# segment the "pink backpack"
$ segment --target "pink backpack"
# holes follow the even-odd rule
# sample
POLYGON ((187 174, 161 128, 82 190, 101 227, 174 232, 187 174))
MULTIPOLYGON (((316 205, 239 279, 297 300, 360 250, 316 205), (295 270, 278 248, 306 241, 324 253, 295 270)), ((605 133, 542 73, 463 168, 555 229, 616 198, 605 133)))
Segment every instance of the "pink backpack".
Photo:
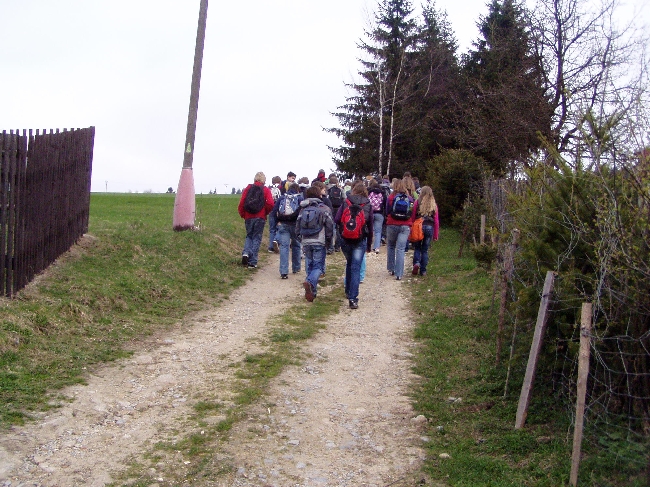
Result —
POLYGON ((368 196, 373 212, 378 212, 382 210, 383 197, 382 193, 376 192, 370 192, 368 196))

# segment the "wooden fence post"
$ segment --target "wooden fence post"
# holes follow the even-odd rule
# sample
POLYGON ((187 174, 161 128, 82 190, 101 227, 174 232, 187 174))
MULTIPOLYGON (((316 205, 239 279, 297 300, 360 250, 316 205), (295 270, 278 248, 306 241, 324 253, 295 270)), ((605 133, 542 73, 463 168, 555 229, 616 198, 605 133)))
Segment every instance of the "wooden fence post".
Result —
POLYGON ((516 417, 515 429, 519 429, 523 427, 526 419, 532 386, 534 381, 539 353, 541 349, 543 336, 546 326, 548 315, 548 308, 552 292, 555 274, 553 271, 547 271, 545 282, 543 289, 533 340, 530 351, 527 367, 519 401, 516 417))
POLYGON ((486 222, 486 215, 481 215, 480 220, 480 243, 482 246, 485 242, 486 222))
POLYGON ((589 372, 590 347, 591 343, 591 327, 592 307, 592 303, 583 303, 581 314, 580 347, 579 353, 576 410, 576 415, 574 431, 572 459, 570 478, 570 485, 577 486, 583 431, 587 384, 589 372))
POLYGON ((512 233, 512 239, 510 244, 504 249, 503 256, 503 270, 501 278, 501 285, 500 306, 498 320, 496 355, 496 365, 499 366, 503 345, 503 333, 505 325, 505 314, 507 306, 507 296, 508 284, 511 280, 514 269, 514 255, 516 247, 518 243, 519 229, 514 229, 512 233))

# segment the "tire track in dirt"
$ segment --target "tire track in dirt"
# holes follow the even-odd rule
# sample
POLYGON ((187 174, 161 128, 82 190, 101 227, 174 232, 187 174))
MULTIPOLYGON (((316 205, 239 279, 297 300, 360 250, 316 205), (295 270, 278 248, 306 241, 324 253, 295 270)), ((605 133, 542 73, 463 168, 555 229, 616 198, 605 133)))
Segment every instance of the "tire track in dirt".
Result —
MULTIPOLYGON (((301 367, 290 367, 273 381, 270 394, 250 409, 249 418, 236 424, 223 450, 235 467, 232 475, 211 481, 204 485, 243 486, 261 485, 288 486, 380 486, 403 479, 418 471, 423 451, 406 393, 411 378, 409 356, 411 322, 399 283, 386 274, 384 254, 368 256, 368 273, 360 295, 360 309, 352 311, 344 307, 304 348, 310 354, 301 367)), ((268 319, 303 299, 301 274, 283 280, 279 279, 277 256, 273 255, 246 285, 235 291, 227 302, 188 320, 186 325, 168 333, 130 358, 103 367, 89 375, 87 385, 71 387, 62 392, 72 402, 43 416, 38 422, 13 429, 0 437, 0 485, 47 486, 104 486, 112 480, 110 473, 123 471, 131 458, 138 458, 153 443, 165 439, 193 413, 192 405, 203 396, 227 402, 230 392, 225 388, 233 379, 234 369, 228 366, 255 351, 255 339, 265 334, 268 319)))

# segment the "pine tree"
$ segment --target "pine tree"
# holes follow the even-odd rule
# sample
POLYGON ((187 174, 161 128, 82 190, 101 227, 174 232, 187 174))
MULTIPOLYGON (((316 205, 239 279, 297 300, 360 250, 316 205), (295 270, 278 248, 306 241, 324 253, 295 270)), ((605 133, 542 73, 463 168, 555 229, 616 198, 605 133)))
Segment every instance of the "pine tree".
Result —
POLYGON ((464 141, 470 149, 487 161, 495 174, 500 175, 517 168, 517 164, 524 161, 542 145, 540 135, 549 136, 552 111, 543 88, 543 74, 540 59, 531 51, 529 36, 524 23, 522 8, 512 0, 493 0, 489 7, 489 13, 478 23, 482 38, 474 44, 474 48, 465 59, 464 68, 468 98, 465 113, 464 141))
POLYGON ((377 8, 374 28, 366 34, 367 40, 362 40, 359 45, 365 56, 361 61, 360 82, 346 85, 354 94, 346 98, 346 103, 333 114, 339 121, 340 127, 325 129, 337 135, 344 143, 339 147, 330 147, 339 170, 349 173, 375 173, 382 174, 391 170, 396 145, 401 133, 405 132, 409 120, 406 112, 408 108, 410 65, 417 32, 416 22, 412 17, 413 10, 408 0, 381 0, 377 8))

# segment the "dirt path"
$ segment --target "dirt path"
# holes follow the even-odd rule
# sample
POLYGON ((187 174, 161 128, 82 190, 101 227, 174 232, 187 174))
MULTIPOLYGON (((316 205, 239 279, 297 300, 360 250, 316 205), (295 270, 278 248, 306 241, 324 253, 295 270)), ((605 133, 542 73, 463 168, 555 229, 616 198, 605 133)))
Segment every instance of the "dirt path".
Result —
MULTIPOLYGON (((423 456, 417 422, 406 396, 410 375, 410 321, 400 283, 386 273, 384 253, 368 256, 366 281, 361 285, 359 310, 351 311, 342 303, 341 311, 328 322, 328 326, 305 345, 308 358, 298 367, 289 367, 272 382, 270 394, 249 409, 247 418, 235 424, 222 454, 232 465, 232 472, 203 484, 218 486, 412 486, 423 456)), ((276 254, 247 284, 235 292, 227 303, 199 316, 181 332, 173 333, 140 351, 131 358, 103 368, 89 377, 87 386, 76 386, 64 391, 72 402, 42 418, 40 422, 12 430, 0 437, 0 486, 102 486, 112 481, 111 473, 124 471, 130 459, 139 457, 152 444, 181 428, 192 411, 192 405, 203 398, 227 400, 234 369, 227 365, 241 361, 267 328, 267 320, 303 298, 302 275, 279 280, 276 254)))

